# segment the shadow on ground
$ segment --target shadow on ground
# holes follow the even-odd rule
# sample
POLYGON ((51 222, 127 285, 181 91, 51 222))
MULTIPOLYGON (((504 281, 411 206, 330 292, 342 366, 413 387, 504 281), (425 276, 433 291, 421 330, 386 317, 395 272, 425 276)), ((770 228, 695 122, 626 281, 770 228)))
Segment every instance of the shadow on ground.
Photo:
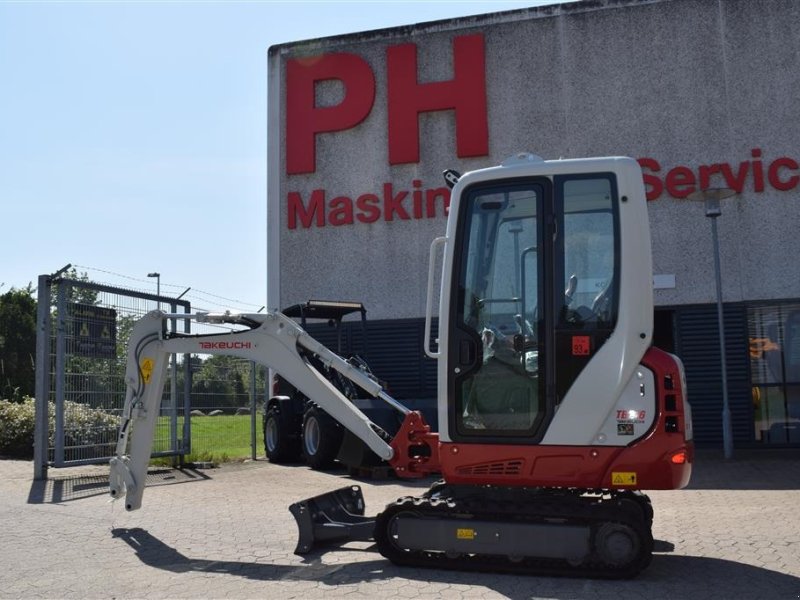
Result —
MULTIPOLYGON (((800 589, 800 578, 746 564, 716 558, 655 554, 651 566, 634 581, 614 581, 508 575, 398 567, 377 555, 376 560, 341 564, 322 564, 320 552, 307 555, 303 565, 283 565, 257 562, 205 560, 187 557, 141 528, 112 529, 112 535, 128 544, 143 563, 151 567, 175 573, 199 572, 224 573, 259 581, 291 580, 319 582, 329 586, 350 585, 399 577, 433 583, 487 587, 510 598, 534 595, 564 599, 586 597, 588 592, 598 598, 617 598, 626 590, 643 592, 648 599, 665 598, 704 599, 716 594, 720 588, 749 590, 761 597, 795 597, 800 589)), ((656 546, 668 551, 672 546, 670 542, 661 542, 656 546)))
MULTIPOLYGON (((31 486, 28 497, 28 504, 56 504, 109 493, 109 477, 107 472, 102 474, 77 474, 60 476, 52 476, 45 480, 33 480, 31 486)), ((193 482, 211 479, 208 475, 195 469, 151 468, 147 472, 146 486, 152 486, 193 482)))

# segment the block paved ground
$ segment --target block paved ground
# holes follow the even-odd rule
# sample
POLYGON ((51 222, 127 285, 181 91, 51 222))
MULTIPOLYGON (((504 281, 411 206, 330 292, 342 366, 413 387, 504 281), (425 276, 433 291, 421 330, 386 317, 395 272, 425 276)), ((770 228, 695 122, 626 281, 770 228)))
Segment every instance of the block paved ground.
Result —
MULTIPOLYGON (((691 486, 687 490, 651 493, 655 511, 654 533, 659 550, 648 570, 633 581, 606 581, 456 572, 395 567, 363 543, 303 558, 293 555, 297 530, 287 508, 290 503, 354 482, 344 472, 320 473, 298 466, 278 466, 262 461, 228 465, 215 469, 183 472, 165 469, 152 473, 142 509, 130 514, 107 497, 107 466, 51 470, 48 482, 32 482, 32 462, 0 460, 0 598, 395 598, 661 599, 800 599, 800 451, 771 452, 740 453, 730 462, 712 453, 700 453, 691 486)), ((429 484, 361 480, 369 514, 375 514, 386 503, 429 484)))

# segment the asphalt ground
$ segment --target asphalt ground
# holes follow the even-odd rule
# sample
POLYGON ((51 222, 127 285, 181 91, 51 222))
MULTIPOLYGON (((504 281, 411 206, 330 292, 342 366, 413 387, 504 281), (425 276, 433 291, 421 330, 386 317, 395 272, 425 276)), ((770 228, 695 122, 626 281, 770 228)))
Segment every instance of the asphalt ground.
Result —
POLYGON ((431 481, 409 483, 393 480, 353 480, 345 472, 319 473, 302 466, 277 466, 261 460, 204 470, 153 469, 149 476, 142 509, 129 513, 107 496, 107 466, 50 470, 48 481, 34 482, 32 462, 0 460, 0 598, 381 598, 394 598, 689 599, 800 599, 800 451, 738 453, 730 462, 714 453, 700 452, 689 489, 650 493, 655 510, 654 533, 657 551, 649 568, 634 580, 614 581, 493 574, 396 567, 384 559, 366 542, 300 557, 293 554, 298 534, 287 506, 296 501, 353 483, 361 484, 370 515, 400 496, 423 492, 431 481))

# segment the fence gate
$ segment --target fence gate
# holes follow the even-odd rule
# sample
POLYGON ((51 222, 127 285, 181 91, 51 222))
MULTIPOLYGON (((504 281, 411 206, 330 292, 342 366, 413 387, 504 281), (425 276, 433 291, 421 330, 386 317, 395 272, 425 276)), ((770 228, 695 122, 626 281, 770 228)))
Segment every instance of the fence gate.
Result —
MULTIPOLYGON (((36 429, 34 445, 35 479, 45 479, 47 466, 60 467, 106 462, 115 454, 117 434, 126 392, 124 379, 128 338, 134 323, 145 314, 158 308, 174 314, 190 312, 190 302, 80 280, 42 275, 38 281, 37 347, 36 368, 36 429)), ((171 456, 188 454, 190 450, 190 362, 187 355, 172 355, 167 379, 153 446, 154 456, 171 456)), ((171 320, 170 327, 174 333, 179 327, 188 334, 189 320, 171 320)))

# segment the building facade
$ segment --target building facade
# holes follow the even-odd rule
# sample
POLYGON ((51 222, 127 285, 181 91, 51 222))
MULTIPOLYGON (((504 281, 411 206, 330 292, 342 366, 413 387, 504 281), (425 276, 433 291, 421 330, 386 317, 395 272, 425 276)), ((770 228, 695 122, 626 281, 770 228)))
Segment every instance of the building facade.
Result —
POLYGON ((727 187, 736 193, 722 203, 718 221, 729 396, 736 446, 800 446, 800 238, 797 234, 800 215, 800 5, 793 0, 592 0, 279 45, 269 52, 268 300, 271 307, 283 307, 312 298, 362 300, 370 312, 370 362, 400 398, 435 395, 435 368, 421 351, 430 241, 444 232, 449 194, 440 173, 448 167, 462 172, 498 163, 515 152, 530 151, 545 158, 626 155, 640 160, 647 192, 653 244, 656 343, 684 359, 698 443, 717 446, 721 441, 722 392, 711 225, 702 203, 688 199, 696 190, 727 187))

